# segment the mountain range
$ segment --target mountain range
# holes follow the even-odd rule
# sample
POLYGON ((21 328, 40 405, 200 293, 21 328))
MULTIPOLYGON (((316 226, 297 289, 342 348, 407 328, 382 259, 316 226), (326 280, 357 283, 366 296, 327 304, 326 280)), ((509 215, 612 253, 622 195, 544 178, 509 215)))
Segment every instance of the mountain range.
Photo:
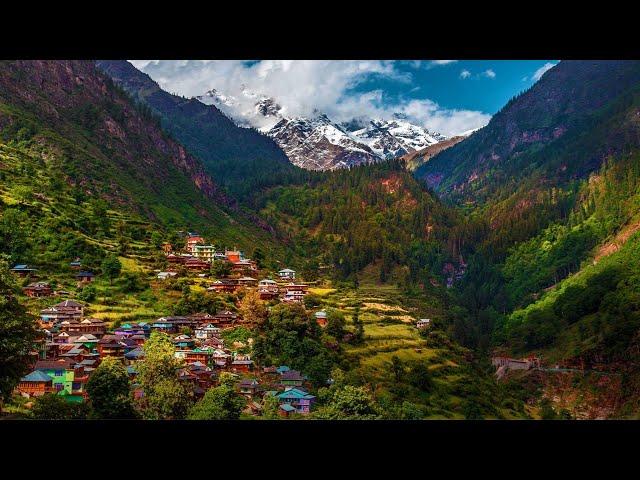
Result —
POLYGON ((293 164, 303 168, 314 170, 329 170, 382 161, 398 157, 427 147, 445 139, 443 135, 431 132, 425 128, 411 123, 402 114, 395 114, 391 120, 358 118, 345 122, 338 123, 332 120, 323 112, 316 112, 310 117, 289 116, 276 100, 265 95, 258 94, 242 86, 241 98, 230 96, 213 89, 196 98, 206 104, 216 106, 241 126, 256 126, 279 145, 293 164))
MULTIPOLYGON (((198 99, 186 99, 163 91, 157 83, 125 61, 4 61, 0 63, 0 245, 11 260, 52 265, 77 253, 97 258, 117 246, 125 230, 140 243, 147 243, 151 233, 198 229, 224 243, 259 252, 273 265, 288 264, 306 273, 327 264, 332 283, 357 287, 361 280, 402 287, 403 294, 433 303, 433 319, 438 331, 485 358, 493 352, 513 356, 538 355, 548 364, 591 370, 623 380, 609 389, 621 398, 607 415, 630 416, 640 411, 640 339, 640 100, 640 61, 561 61, 528 90, 511 99, 484 127, 465 136, 445 138, 398 117, 387 120, 360 118, 338 124, 319 111, 310 118, 289 118, 275 100, 248 92, 249 102, 210 92, 198 99), (249 106, 244 114, 229 119, 229 111, 240 104, 249 106)), ((524 391, 530 380, 540 386, 547 398, 560 398, 570 387, 589 392, 590 385, 554 386, 548 371, 513 376, 518 391, 524 391)), ((390 318, 367 312, 367 322, 394 322, 390 318)))

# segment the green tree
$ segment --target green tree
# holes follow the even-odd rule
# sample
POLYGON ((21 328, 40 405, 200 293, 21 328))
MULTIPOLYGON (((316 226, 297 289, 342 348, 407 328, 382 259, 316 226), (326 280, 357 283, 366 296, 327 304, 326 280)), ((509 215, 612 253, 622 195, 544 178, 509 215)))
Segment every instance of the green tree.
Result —
POLYGON ((390 367, 394 378, 395 383, 399 383, 402 381, 405 371, 405 367, 400 359, 396 354, 391 357, 390 367))
POLYGON ((205 393, 204 397, 193 406, 189 412, 188 419, 195 420, 231 420, 238 419, 246 402, 236 392, 234 388, 226 384, 221 384, 220 386, 210 389, 205 393))
POLYGON ((31 411, 32 418, 39 420, 82 420, 87 418, 89 411, 87 404, 83 403, 73 403, 69 402, 62 396, 51 393, 38 397, 35 401, 31 411))
POLYGON ((215 277, 219 278, 228 276, 231 272, 231 263, 227 261, 223 260, 214 260, 211 264, 210 273, 215 277))
POLYGON ((97 293, 96 287, 92 284, 88 284, 82 288, 82 289, 78 294, 78 299, 87 302, 92 302, 96 299, 97 293))
POLYGON ((378 419, 381 415, 379 409, 368 390, 364 387, 357 387, 350 385, 346 385, 331 392, 327 405, 318 409, 314 416, 315 418, 339 420, 344 419, 378 419))
POLYGON ((177 377, 177 371, 181 366, 179 361, 174 356, 174 347, 168 335, 160 332, 153 332, 148 340, 143 346, 145 357, 137 363, 138 372, 137 381, 141 386, 144 394, 138 404, 144 419, 179 419, 184 418, 192 404, 192 393, 177 377))
POLYGON ((279 402, 277 398, 273 395, 266 395, 263 400, 262 418, 272 420, 279 418, 279 402))
POLYGON ((262 325, 268 316, 268 312, 263 301, 261 300, 257 291, 252 290, 246 292, 239 305, 238 310, 244 321, 258 325, 262 325))
POLYGON ((87 384, 87 391, 89 395, 93 417, 104 419, 124 419, 135 418, 135 413, 132 402, 129 378, 125 367, 120 361, 114 358, 106 357, 100 364, 92 374, 87 384))
POLYGON ((103 261, 101 267, 102 271, 112 284, 113 280, 117 278, 121 274, 122 267, 121 263, 116 255, 108 255, 103 261))
POLYGON ((30 352, 34 350, 36 341, 41 335, 34 318, 29 315, 24 306, 19 303, 16 297, 16 286, 6 262, 0 260, 0 400, 7 399, 19 381, 21 377, 29 373, 29 366, 32 359, 30 352))
POLYGON ((327 325, 325 331, 330 335, 334 337, 339 340, 342 339, 345 334, 345 329, 346 321, 344 315, 339 310, 329 309, 327 317, 327 325))

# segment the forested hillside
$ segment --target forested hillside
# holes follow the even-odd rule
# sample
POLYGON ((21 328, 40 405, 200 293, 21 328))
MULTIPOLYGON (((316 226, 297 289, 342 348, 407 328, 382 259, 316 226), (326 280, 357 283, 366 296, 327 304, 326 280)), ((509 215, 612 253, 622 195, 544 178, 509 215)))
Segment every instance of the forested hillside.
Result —
POLYGON ((291 164, 285 155, 272 139, 253 129, 238 127, 213 105, 206 105, 195 99, 188 99, 165 92, 146 74, 138 70, 128 62, 123 60, 111 61, 98 61, 97 65, 138 102, 145 105, 161 119, 163 127, 200 159, 209 173, 236 198, 248 202, 252 194, 264 187, 289 183, 293 181, 302 181, 312 174, 291 164))
POLYGON ((152 229, 172 231, 194 229, 215 233, 222 243, 253 249, 257 243, 267 250, 282 248, 272 242, 270 234, 257 227, 255 220, 234 209, 234 203, 205 171, 200 161, 164 133, 157 120, 147 109, 137 106, 89 61, 20 61, 0 63, 0 171, 2 175, 2 220, 4 227, 3 251, 10 254, 12 261, 30 261, 39 252, 47 258, 67 258, 72 255, 97 254, 95 238, 116 236, 116 225, 108 218, 119 217, 124 225, 117 235, 134 240, 150 235, 152 229), (57 243, 67 251, 62 257, 56 248, 57 243))
POLYGON ((335 269, 334 274, 341 279, 353 279, 365 267, 374 264, 381 283, 389 280, 393 270, 399 275, 393 278, 407 284, 427 283, 440 277, 444 263, 451 258, 447 245, 449 230, 456 222, 456 213, 444 206, 418 183, 405 169, 402 161, 389 161, 383 163, 324 173, 313 182, 305 185, 277 187, 265 193, 262 199, 261 215, 277 228, 280 235, 294 243, 301 255, 305 255, 313 263, 322 263, 335 269))

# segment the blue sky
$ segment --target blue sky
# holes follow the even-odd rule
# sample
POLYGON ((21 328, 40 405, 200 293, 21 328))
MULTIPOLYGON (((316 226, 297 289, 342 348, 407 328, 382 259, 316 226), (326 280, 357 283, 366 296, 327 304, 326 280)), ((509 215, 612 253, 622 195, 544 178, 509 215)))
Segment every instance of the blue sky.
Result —
POLYGON ((381 88, 386 92, 392 102, 404 97, 432 99, 443 108, 477 110, 494 115, 511 97, 529 87, 535 82, 534 75, 537 70, 550 63, 554 64, 558 61, 546 60, 521 60, 517 61, 493 60, 471 60, 469 61, 458 61, 439 65, 428 62, 420 62, 419 66, 414 62, 397 62, 397 69, 411 74, 411 82, 406 84, 377 76, 356 87, 356 91, 381 88))
POLYGON ((200 61, 137 60, 131 62, 138 68, 147 73, 165 89, 188 97, 200 95, 213 88, 236 99, 236 104, 227 111, 228 115, 240 117, 251 114, 255 97, 246 97, 245 92, 273 97, 282 107, 286 116, 311 116, 317 109, 336 121, 346 121, 356 117, 377 118, 389 118, 395 113, 402 113, 415 123, 447 135, 451 135, 482 126, 513 96, 532 85, 544 71, 558 62, 551 60, 460 60, 384 61, 380 60, 294 61, 280 60, 248 61, 244 60, 200 61))

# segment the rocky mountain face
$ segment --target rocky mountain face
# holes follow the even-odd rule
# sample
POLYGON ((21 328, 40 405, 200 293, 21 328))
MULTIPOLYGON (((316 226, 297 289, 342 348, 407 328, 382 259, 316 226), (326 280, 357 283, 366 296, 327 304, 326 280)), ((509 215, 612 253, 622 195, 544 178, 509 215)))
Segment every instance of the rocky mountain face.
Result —
POLYGON ((306 169, 315 170, 331 170, 365 164, 398 157, 427 147, 445 139, 443 135, 431 132, 422 127, 412 124, 399 114, 390 120, 359 118, 346 122, 337 123, 320 111, 308 118, 288 115, 275 99, 254 92, 242 86, 240 98, 226 95, 214 89, 196 98, 206 104, 215 105, 236 121, 241 126, 256 126, 279 145, 293 164, 306 169))
POLYGON ((436 143, 404 155, 401 157, 405 162, 409 171, 414 171, 418 168, 423 165, 436 155, 460 142, 466 138, 466 135, 460 135, 442 140, 436 143))

